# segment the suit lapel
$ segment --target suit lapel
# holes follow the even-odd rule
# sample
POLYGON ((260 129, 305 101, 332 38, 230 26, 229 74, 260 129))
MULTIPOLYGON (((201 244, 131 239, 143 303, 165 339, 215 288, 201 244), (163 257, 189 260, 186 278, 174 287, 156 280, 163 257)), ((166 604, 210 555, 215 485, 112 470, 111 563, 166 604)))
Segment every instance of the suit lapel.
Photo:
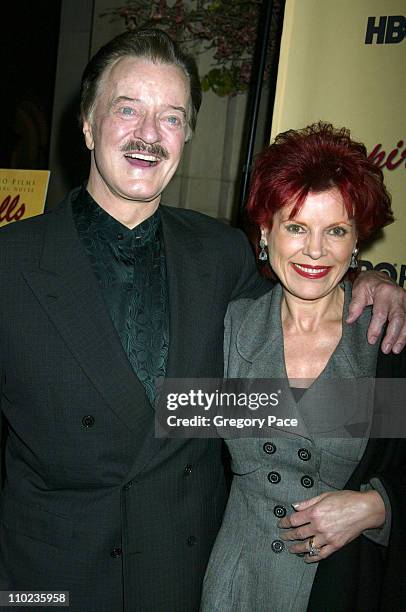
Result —
POLYGON ((208 284, 215 271, 204 267, 203 256, 203 246, 193 224, 181 222, 169 208, 161 207, 163 231, 166 259, 169 296, 170 327, 169 332, 169 354, 167 368, 167 378, 184 378, 193 377, 199 370, 201 351, 196 350, 197 327, 202 320, 206 323, 210 318, 210 298, 211 292, 202 290, 208 284), (195 302, 198 295, 200 299, 198 303, 195 302))
POLYGON ((106 308, 99 287, 75 228, 69 198, 60 207, 48 215, 43 251, 39 269, 26 272, 25 276, 28 283, 74 356, 90 380, 123 423, 142 439, 151 422, 152 411, 146 399, 142 385, 132 370, 106 308))
MULTIPOLYGON (((162 206, 161 211, 162 226, 166 260, 169 301, 169 348, 166 378, 192 378, 199 370, 199 361, 201 352, 196 349, 196 313, 208 320, 210 309, 209 297, 197 305, 195 301, 198 295, 206 295, 202 288, 208 281, 214 270, 202 270, 201 260, 203 248, 202 244, 192 224, 186 224, 177 217, 177 212, 162 206)), ((147 464, 170 444, 183 444, 185 440, 175 440, 155 437, 155 422, 151 420, 149 428, 146 433, 143 446, 138 454, 131 470, 129 477, 133 478, 144 469, 147 464)))

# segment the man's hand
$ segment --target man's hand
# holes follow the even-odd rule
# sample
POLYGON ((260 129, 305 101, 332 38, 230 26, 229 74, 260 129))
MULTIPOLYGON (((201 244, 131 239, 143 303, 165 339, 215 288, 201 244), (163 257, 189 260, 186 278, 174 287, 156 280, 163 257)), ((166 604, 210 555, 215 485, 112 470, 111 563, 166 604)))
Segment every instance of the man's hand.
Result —
POLYGON ((304 559, 306 563, 316 562, 324 559, 360 535, 364 530, 381 527, 385 520, 385 506, 381 496, 377 491, 358 492, 347 490, 324 493, 318 496, 294 505, 297 512, 278 521, 278 526, 284 528, 281 538, 286 541, 295 540, 301 540, 290 547, 289 552, 294 554, 309 553, 309 539, 311 538, 314 546, 318 549, 318 554, 312 556, 307 554, 304 559))
POLYGON ((381 348, 384 353, 389 353, 392 349, 393 353, 400 353, 406 344, 406 292, 394 283, 386 273, 371 271, 367 271, 360 274, 354 282, 353 289, 353 297, 349 307, 349 315, 346 323, 352 323, 360 316, 365 307, 372 304, 373 308, 373 314, 368 331, 368 342, 373 345, 379 336, 387 320, 388 326, 382 342, 381 348))

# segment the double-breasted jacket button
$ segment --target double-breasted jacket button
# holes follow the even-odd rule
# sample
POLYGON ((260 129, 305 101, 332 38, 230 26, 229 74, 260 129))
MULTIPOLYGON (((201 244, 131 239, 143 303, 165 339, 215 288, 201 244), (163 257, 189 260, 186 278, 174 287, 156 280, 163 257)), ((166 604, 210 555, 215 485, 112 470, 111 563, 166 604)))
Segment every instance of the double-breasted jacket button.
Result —
POLYGON ((197 540, 195 536, 191 535, 187 537, 187 545, 190 546, 190 547, 195 545, 197 540))
POLYGON ((88 428, 94 427, 93 426, 95 422, 95 418, 91 415, 84 415, 82 419, 82 423, 83 427, 88 428))
POLYGON ((279 473, 275 471, 271 471, 268 475, 268 479, 270 483, 275 484, 279 483, 281 479, 281 477, 279 473))
POLYGON ((306 488, 310 488, 313 487, 314 483, 313 477, 306 475, 301 478, 301 482, 302 486, 306 488))
POLYGON ((302 448, 298 450, 298 454, 299 458, 303 461, 307 461, 310 460, 311 456, 311 452, 308 450, 304 448, 302 448))
POLYGON ((264 452, 268 454, 272 454, 275 453, 276 449, 276 447, 274 443, 270 442, 267 442, 263 444, 263 448, 264 452))
POLYGON ((114 547, 116 548, 113 548, 110 554, 111 557, 114 558, 120 557, 122 554, 122 549, 118 547, 114 547))
POLYGON ((278 553, 282 552, 284 550, 285 546, 283 541, 279 540, 275 540, 271 543, 271 547, 273 551, 273 552, 278 553))
POLYGON ((192 472, 192 467, 191 465, 187 465, 184 470, 184 474, 185 476, 189 476, 192 472))
POLYGON ((281 505, 276 505, 273 510, 274 514, 277 518, 282 518, 286 516, 287 511, 285 507, 281 505))
POLYGON ((132 487, 133 483, 133 482, 131 479, 129 482, 125 484, 123 488, 127 491, 128 490, 132 487))

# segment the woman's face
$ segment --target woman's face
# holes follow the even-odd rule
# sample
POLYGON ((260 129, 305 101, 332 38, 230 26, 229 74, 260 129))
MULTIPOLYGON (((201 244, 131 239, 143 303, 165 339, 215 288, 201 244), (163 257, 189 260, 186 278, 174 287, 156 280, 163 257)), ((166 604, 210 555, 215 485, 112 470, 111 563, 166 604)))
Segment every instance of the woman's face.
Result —
POLYGON ((270 254, 270 264, 281 282, 290 293, 304 300, 316 300, 329 294, 339 283, 349 267, 351 256, 356 244, 357 235, 354 221, 348 217, 341 194, 337 188, 331 188, 330 190, 318 193, 309 192, 300 211, 291 220, 289 216, 294 204, 287 204, 275 214, 271 231, 262 228, 262 234, 268 245, 270 254))

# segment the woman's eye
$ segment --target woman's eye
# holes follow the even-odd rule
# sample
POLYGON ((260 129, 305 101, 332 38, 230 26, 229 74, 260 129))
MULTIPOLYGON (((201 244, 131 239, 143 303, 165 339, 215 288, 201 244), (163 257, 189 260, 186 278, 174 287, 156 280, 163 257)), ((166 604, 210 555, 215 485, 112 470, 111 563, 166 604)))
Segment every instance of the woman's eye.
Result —
POLYGON ((299 225, 295 224, 290 224, 286 226, 287 231, 290 233, 297 234, 302 233, 305 231, 303 227, 299 225))
POLYGON ((347 230, 342 227, 334 227, 329 230, 330 235, 336 236, 337 237, 341 237, 347 234, 347 230))

